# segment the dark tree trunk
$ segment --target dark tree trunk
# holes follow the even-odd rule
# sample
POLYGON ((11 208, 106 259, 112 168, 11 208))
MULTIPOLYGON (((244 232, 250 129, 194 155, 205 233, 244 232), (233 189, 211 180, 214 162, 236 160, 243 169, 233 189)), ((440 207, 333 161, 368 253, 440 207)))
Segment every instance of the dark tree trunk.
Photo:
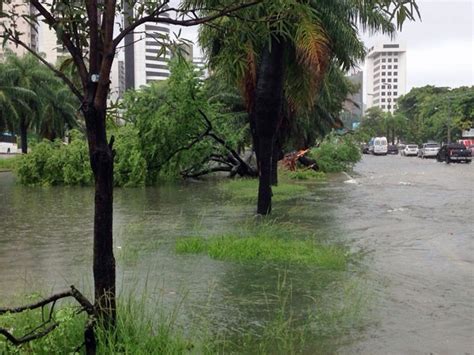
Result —
POLYGON ((265 215, 271 213, 271 203, 272 191, 271 187, 272 177, 272 168, 273 146, 278 125, 280 120, 283 90, 284 66, 284 51, 285 45, 282 38, 272 37, 271 46, 264 49, 259 69, 255 97, 254 116, 257 145, 254 140, 254 146, 257 147, 257 152, 259 171, 259 185, 257 211, 258 214, 265 215))
POLYGON ((21 146, 21 150, 23 154, 27 154, 28 148, 27 135, 27 131, 28 127, 27 123, 24 118, 21 118, 20 123, 20 128, 19 126, 20 132, 21 146))
POLYGON ((276 186, 278 185, 278 163, 283 157, 283 155, 281 141, 278 137, 274 141, 272 155, 272 162, 271 181, 271 185, 276 186))
POLYGON ((99 110, 91 107, 84 112, 86 123, 90 157, 90 161, 95 181, 95 199, 93 265, 95 296, 95 304, 99 318, 106 327, 115 326, 116 316, 115 287, 116 278, 115 271, 115 259, 113 253, 113 235, 112 231, 113 213, 113 164, 114 154, 112 148, 113 140, 109 143, 107 142, 105 122, 105 109, 99 110))

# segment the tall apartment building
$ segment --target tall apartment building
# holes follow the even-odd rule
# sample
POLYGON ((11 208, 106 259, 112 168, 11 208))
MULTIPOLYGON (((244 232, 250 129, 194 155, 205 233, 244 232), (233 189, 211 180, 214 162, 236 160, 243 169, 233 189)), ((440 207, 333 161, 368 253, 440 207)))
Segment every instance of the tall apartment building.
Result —
MULTIPOLYGON (((147 23, 137 27, 134 32, 127 35, 124 40, 125 88, 128 89, 132 88, 137 89, 141 86, 154 81, 164 80, 168 78, 170 74, 168 64, 170 57, 170 51, 163 49, 162 43, 166 41, 170 31, 170 24, 161 24, 147 23)), ((125 12, 131 12, 133 9, 128 8, 125 12)), ((127 16, 125 16, 125 25, 127 25, 127 16)), ((169 16, 167 13, 162 16, 169 16)))
POLYGON ((39 35, 38 52, 43 54, 46 60, 50 63, 54 65, 58 64, 62 60, 70 56, 69 52, 64 48, 62 44, 58 41, 56 32, 48 27, 50 26, 41 21, 39 25, 39 35))
POLYGON ((208 63, 205 57, 194 57, 192 62, 196 68, 196 69, 200 71, 200 78, 203 80, 209 77, 209 74, 208 63))
MULTIPOLYGON (((22 18, 22 16, 29 15, 33 15, 37 12, 29 2, 21 0, 13 0, 9 3, 3 3, 3 11, 7 13, 14 11, 18 16, 14 21, 8 20, 4 18, 0 18, 0 22, 10 28, 14 28, 21 33, 20 39, 29 47, 36 51, 38 48, 38 30, 37 26, 31 24, 22 18)), ((0 43, 0 61, 2 61, 5 55, 6 49, 11 51, 17 55, 22 56, 27 53, 27 50, 10 42, 7 42, 4 49, 0 43)))
POLYGON ((398 98, 406 93, 406 47, 399 43, 378 43, 369 49, 366 59, 366 68, 367 108, 374 107, 378 107, 387 112, 394 112, 396 107, 398 98))

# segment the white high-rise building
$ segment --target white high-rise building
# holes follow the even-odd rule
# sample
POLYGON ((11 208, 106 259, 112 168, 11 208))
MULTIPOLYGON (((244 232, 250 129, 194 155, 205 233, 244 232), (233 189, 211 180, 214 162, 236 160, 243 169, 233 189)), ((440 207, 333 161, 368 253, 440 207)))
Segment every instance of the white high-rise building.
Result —
POLYGON ((50 29, 49 25, 40 20, 39 29, 39 39, 38 52, 42 54, 48 62, 54 65, 58 64, 61 61, 70 56, 68 51, 58 40, 56 32, 54 30, 50 29))
POLYGON ((406 93, 406 47, 399 43, 379 43, 370 48, 366 58, 366 98, 367 108, 374 107, 378 107, 387 112, 393 112, 396 108, 398 98, 406 93))
MULTIPOLYGON (((3 3, 3 11, 6 13, 16 12, 17 16, 14 21, 4 18, 0 18, 0 24, 4 24, 6 27, 21 33, 19 37, 21 41, 34 51, 37 51, 38 47, 38 29, 36 25, 33 25, 22 17, 23 16, 27 17, 36 14, 36 11, 30 3, 22 0, 13 0, 8 3, 3 3)), ((9 41, 8 40, 5 44, 6 49, 9 50, 18 56, 22 56, 28 52, 24 47, 15 44, 9 41)), ((4 58, 6 50, 0 42, 0 62, 4 58)))
MULTIPOLYGON (((168 64, 170 59, 170 53, 168 49, 163 50, 163 43, 167 41, 170 31, 170 25, 161 23, 157 24, 151 23, 146 23, 136 28, 134 32, 127 35, 124 40, 124 50, 125 54, 124 58, 125 70, 125 86, 127 90, 131 88, 138 89, 141 85, 146 85, 154 81, 165 80, 169 77, 170 73, 168 64)), ((164 17, 169 14, 163 14, 164 17)))

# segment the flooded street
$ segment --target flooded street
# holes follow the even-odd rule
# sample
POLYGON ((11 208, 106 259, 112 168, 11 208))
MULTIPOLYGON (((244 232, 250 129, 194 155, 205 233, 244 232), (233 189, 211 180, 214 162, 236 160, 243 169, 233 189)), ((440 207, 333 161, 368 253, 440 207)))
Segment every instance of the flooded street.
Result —
POLYGON ((365 156, 355 169, 355 182, 347 190, 345 203, 339 207, 338 215, 347 217, 342 222, 353 246, 368 252, 364 262, 367 266, 369 277, 377 281, 377 295, 373 307, 378 324, 368 331, 367 337, 361 342, 343 351, 348 353, 445 354, 465 354, 474 352, 474 217, 472 205, 474 198, 474 165, 439 163, 435 161, 397 156, 365 156))
MULTIPOLYGON (((417 158, 364 156, 349 177, 342 175, 331 178, 325 183, 311 185, 309 194, 301 199, 275 204, 273 214, 280 222, 291 221, 314 231, 317 240, 345 245, 360 256, 346 273, 329 273, 310 267, 245 264, 213 260, 205 255, 177 255, 174 251, 175 238, 192 235, 217 235, 235 230, 254 215, 254 206, 229 204, 212 183, 192 183, 141 189, 116 189, 114 222, 119 288, 123 294, 139 290, 158 295, 164 305, 171 308, 184 297, 183 307, 186 314, 206 314, 212 327, 234 330, 257 326, 279 306, 270 299, 281 290, 282 279, 292 280, 291 304, 296 314, 303 318, 314 309, 314 299, 343 299, 343 295, 355 282, 367 288, 368 320, 359 328, 342 327, 337 321, 329 331, 340 331, 340 337, 322 346, 318 338, 309 343, 307 353, 416 354, 474 354, 474 216, 472 206, 474 198, 474 164, 446 164, 417 158)), ((39 291, 46 294, 73 284, 90 292, 92 217, 92 190, 88 188, 28 188, 17 185, 12 174, 0 172, 0 300, 11 299, 18 295, 39 291)))

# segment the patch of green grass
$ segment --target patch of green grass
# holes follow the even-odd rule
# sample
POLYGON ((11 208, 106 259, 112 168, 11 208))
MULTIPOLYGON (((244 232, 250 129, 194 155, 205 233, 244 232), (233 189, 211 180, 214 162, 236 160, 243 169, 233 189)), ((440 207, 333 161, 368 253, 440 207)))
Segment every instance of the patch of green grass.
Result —
POLYGON ((0 171, 14 171, 17 167, 18 163, 22 157, 23 156, 19 155, 17 156, 5 158, 0 158, 0 171))
POLYGON ((342 248, 330 246, 321 245, 309 240, 285 240, 280 238, 260 235, 244 237, 239 236, 227 235, 228 236, 215 237, 207 239, 196 237, 178 239, 176 243, 176 251, 179 253, 207 253, 211 258, 219 260, 229 260, 241 262, 271 262, 286 263, 308 265, 315 265, 326 269, 337 270, 344 270, 347 263, 347 254, 342 248))
POLYGON ((206 242, 203 238, 199 237, 188 237, 180 239, 179 239, 176 244, 176 252, 179 253, 200 253, 205 252, 207 248, 207 244, 206 242))
MULTIPOLYGON (((258 179, 236 179, 220 183, 219 187, 221 191, 230 196, 233 200, 247 202, 256 202, 258 193, 258 179)), ((302 196, 307 193, 307 187, 286 182, 279 182, 278 186, 272 186, 273 196, 271 200, 275 202, 288 200, 302 196)))

